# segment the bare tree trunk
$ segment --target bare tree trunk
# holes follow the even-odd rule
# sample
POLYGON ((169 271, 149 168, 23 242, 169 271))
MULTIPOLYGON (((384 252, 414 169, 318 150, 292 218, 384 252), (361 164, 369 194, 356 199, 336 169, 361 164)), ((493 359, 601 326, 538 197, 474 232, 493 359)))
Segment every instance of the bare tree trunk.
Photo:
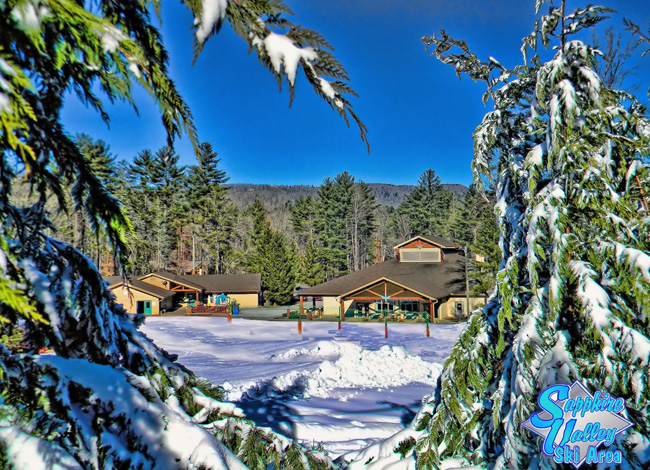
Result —
POLYGON ((84 216, 82 211, 75 211, 73 221, 74 219, 74 246, 82 252, 85 253, 86 251, 85 241, 86 237, 86 224, 84 216))

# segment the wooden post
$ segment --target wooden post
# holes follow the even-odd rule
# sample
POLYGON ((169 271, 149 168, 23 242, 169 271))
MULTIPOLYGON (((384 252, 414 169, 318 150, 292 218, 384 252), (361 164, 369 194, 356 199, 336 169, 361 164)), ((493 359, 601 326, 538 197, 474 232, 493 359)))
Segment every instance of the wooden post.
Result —
POLYGON ((302 325, 301 320, 303 312, 303 296, 300 296, 300 305, 298 315, 298 332, 301 333, 302 333, 302 325))
POLYGON ((426 336, 430 338, 430 328, 429 323, 432 317, 433 307, 433 302, 430 302, 429 308, 429 312, 425 314, 426 324, 426 336))
POLYGON ((233 307, 234 306, 230 303, 228 303, 227 308, 228 315, 227 320, 229 322, 231 322, 231 318, 233 307))
POLYGON ((342 298, 340 301, 340 311, 338 327, 339 331, 341 328, 341 324, 343 320, 344 316, 344 302, 342 298))
MULTIPOLYGON (((386 306, 384 312, 384 337, 388 338, 388 302, 386 302, 386 306)), ((387 291, 388 293, 388 287, 386 281, 384 281, 384 299, 381 300, 381 304, 383 308, 384 304, 384 300, 388 297, 387 291)))
POLYGON ((387 312, 384 316, 385 322, 385 338, 388 338, 388 334, 387 319, 387 312))

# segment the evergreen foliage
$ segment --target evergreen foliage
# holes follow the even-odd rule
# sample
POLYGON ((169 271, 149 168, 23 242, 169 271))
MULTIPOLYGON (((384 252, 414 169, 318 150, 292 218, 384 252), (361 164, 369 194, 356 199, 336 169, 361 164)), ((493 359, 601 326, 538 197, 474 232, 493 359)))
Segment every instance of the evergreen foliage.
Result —
POLYGON ((375 212, 378 206, 374 195, 365 182, 361 181, 353 187, 348 218, 348 230, 350 261, 349 259, 350 271, 354 272, 363 269, 369 265, 373 257, 372 248, 373 235, 375 230, 375 212))
POLYGON ((494 193, 490 191, 478 191, 475 185, 471 185, 463 200, 456 203, 452 209, 452 215, 449 226, 451 238, 462 246, 467 248, 469 254, 471 289, 474 295, 488 295, 492 292, 500 262, 500 254, 498 245, 499 229, 494 211, 494 193))
POLYGON ((318 215, 316 227, 319 241, 322 247, 321 254, 326 272, 326 279, 332 279, 348 272, 347 228, 349 208, 351 204, 352 190, 354 183, 354 177, 347 172, 337 175, 334 179, 326 178, 318 191, 318 215))
MULTIPOLYGON (((131 318, 115 303, 93 262, 78 249, 47 234, 54 228, 46 204, 52 194, 62 210, 84 211, 92 234, 104 234, 111 247, 118 268, 126 266, 129 253, 125 238, 133 230, 118 200, 110 193, 103 176, 66 132, 59 119, 67 92, 72 92, 109 122, 100 93, 111 101, 122 100, 133 104, 132 87, 135 82, 149 92, 158 107, 170 144, 183 133, 199 148, 191 113, 168 76, 166 50, 150 15, 150 6, 157 12, 162 4, 157 0, 136 2, 113 1, 83 2, 59 1, 40 2, 22 1, 0 2, 0 321, 25 330, 22 353, 0 345, 0 463, 11 468, 27 468, 27 462, 53 463, 66 468, 112 469, 117 468, 246 468, 241 460, 265 459, 273 466, 300 469, 332 467, 326 456, 311 453, 265 429, 258 429, 235 407, 205 395, 195 377, 137 330, 140 319, 131 318), (18 176, 32 188, 33 199, 21 207, 9 200, 18 176), (47 344, 56 352, 54 356, 39 356, 38 351, 47 344)), ((303 63, 308 80, 319 87, 317 93, 343 116, 356 116, 340 93, 353 93, 336 58, 320 48, 329 46, 320 36, 297 27, 286 38, 297 47, 313 44, 315 56, 303 63), (337 78, 333 93, 320 79, 319 74, 337 78)), ((168 148, 152 157, 143 155, 138 164, 142 170, 129 175, 152 196, 146 203, 173 217, 182 172, 172 151, 168 148)), ((255 0, 248 2, 220 2, 227 7, 219 19, 227 18, 237 33, 246 32, 244 39, 253 44, 249 30, 266 37, 265 19, 273 29, 290 25, 277 12, 289 10, 278 0, 255 0)), ((204 2, 186 1, 203 33, 200 44, 220 26, 204 14, 204 2)), ((273 68, 274 75, 292 80, 293 74, 286 64, 273 68)), ((258 46, 259 57, 268 61, 268 55, 258 46)), ((169 249, 160 242, 160 251, 169 249)))
POLYGON ((289 245, 282 234, 272 229, 263 205, 257 198, 248 210, 253 219, 253 230, 251 236, 251 243, 254 247, 254 251, 248 262, 250 272, 261 273, 262 283, 265 299, 274 304, 285 305, 292 299, 298 272, 296 249, 294 242, 289 245))
POLYGON ((300 267, 297 279, 299 282, 311 286, 315 286, 325 281, 325 273, 319 257, 319 251, 313 239, 309 238, 306 242, 304 252, 300 260, 300 267))
POLYGON ((469 272, 469 277, 472 282, 472 293, 475 295, 490 295, 494 289, 496 280, 497 273, 500 267, 501 259, 501 255, 498 242, 499 236, 499 226, 493 210, 495 200, 493 191, 485 194, 486 199, 482 199, 474 218, 476 226, 475 235, 472 242, 469 246, 470 252, 480 257, 480 259, 473 257, 470 260, 473 269, 469 272))
POLYGON ((222 186, 229 180, 224 171, 217 168, 220 160, 210 144, 206 142, 199 145, 198 165, 190 167, 188 179, 188 200, 190 207, 190 213, 193 224, 192 229, 192 263, 194 267, 198 260, 204 261, 203 253, 212 260, 209 265, 214 266, 214 271, 218 274, 225 274, 226 259, 231 251, 230 235, 237 212, 234 206, 226 196, 226 187, 222 186), (197 246, 199 251, 197 257, 197 246))
POLYGON ((316 222, 318 206, 316 200, 310 196, 299 197, 294 203, 289 203, 290 219, 293 230, 300 244, 303 245, 309 240, 313 240, 316 236, 316 222))
POLYGON ((262 272, 262 276, 266 281, 264 285, 266 299, 276 305, 285 305, 291 301, 296 284, 297 270, 297 260, 295 243, 287 243, 283 235, 273 230, 270 234, 270 239, 264 250, 265 254, 265 264, 262 272))
POLYGON ((362 182, 355 183, 355 178, 346 171, 338 175, 334 179, 326 178, 318 190, 318 197, 316 203, 317 216, 315 222, 315 228, 320 248, 320 257, 324 265, 326 278, 330 279, 367 267, 372 257, 371 249, 375 228, 374 214, 378 206, 374 195, 367 185, 362 182))
POLYGON ((153 271, 163 270, 177 247, 177 234, 187 222, 187 207, 182 196, 182 189, 186 184, 186 167, 178 165, 180 157, 171 147, 165 146, 157 151, 154 156, 151 175, 153 224, 146 229, 153 234, 154 240, 155 257, 153 261, 153 271))
POLYGON ((418 235, 433 235, 449 239, 451 235, 448 224, 453 199, 453 195, 442 187, 441 181, 433 169, 427 169, 420 176, 416 187, 398 208, 397 213, 407 217, 411 233, 405 239, 418 235))
MULTIPOLYGON (((650 369, 650 307, 648 292, 650 285, 649 225, 645 190, 648 186, 649 121, 645 110, 630 94, 605 88, 592 67, 599 52, 577 40, 568 40, 572 34, 601 21, 609 9, 592 5, 566 15, 562 7, 553 6, 537 21, 534 32, 524 39, 523 51, 559 41, 554 58, 544 64, 536 53, 527 64, 508 71, 494 59, 480 61, 465 44, 446 35, 422 38, 438 59, 475 80, 485 81, 494 105, 475 132, 475 155, 473 166, 478 184, 496 164, 498 178, 496 188, 502 258, 496 289, 486 306, 474 312, 448 359, 433 401, 434 407, 421 423, 428 432, 416 445, 417 468, 433 468, 446 456, 461 456, 492 469, 511 468, 557 468, 553 460, 542 456, 541 441, 519 425, 537 409, 537 394, 552 384, 580 381, 589 388, 625 398, 627 413, 634 426, 608 448, 623 452, 621 468, 640 469, 650 466, 647 449, 650 444, 650 389, 646 386, 650 369)), ((537 13, 544 2, 536 1, 537 13)))

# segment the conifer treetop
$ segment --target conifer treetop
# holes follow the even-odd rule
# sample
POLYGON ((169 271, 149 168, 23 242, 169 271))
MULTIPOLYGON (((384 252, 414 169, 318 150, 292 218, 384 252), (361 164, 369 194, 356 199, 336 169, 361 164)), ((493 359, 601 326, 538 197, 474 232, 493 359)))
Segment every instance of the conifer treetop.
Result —
MULTIPOLYGON (((445 34, 422 39, 439 59, 474 79, 484 81, 494 104, 474 133, 475 155, 473 166, 477 183, 484 177, 492 177, 496 183, 496 213, 499 223, 502 258, 495 291, 486 306, 474 312, 445 366, 439 388, 431 399, 435 410, 421 418, 419 426, 427 428, 427 436, 419 440, 415 450, 419 468, 432 468, 447 456, 461 456, 491 469, 512 468, 556 468, 552 459, 542 456, 541 441, 519 425, 537 410, 537 396, 546 386, 580 381, 592 390, 601 390, 626 400, 627 417, 636 425, 608 449, 622 451, 624 468, 644 468, 648 465, 650 392, 644 384, 650 373, 650 270, 649 222, 647 208, 649 123, 645 109, 629 94, 604 87, 592 67, 600 52, 570 36, 602 20, 609 9, 593 5, 566 15, 561 7, 553 7, 536 22, 534 33, 524 39, 524 49, 557 46, 554 58, 543 64, 536 53, 528 63, 507 71, 495 59, 479 60, 464 43, 445 34)), ((543 1, 535 3, 538 13, 543 1)))

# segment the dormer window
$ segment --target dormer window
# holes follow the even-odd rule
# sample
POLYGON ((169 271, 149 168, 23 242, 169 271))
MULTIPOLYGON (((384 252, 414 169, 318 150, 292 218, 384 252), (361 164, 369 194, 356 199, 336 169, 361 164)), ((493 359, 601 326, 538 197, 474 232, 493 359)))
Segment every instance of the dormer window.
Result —
POLYGON ((400 262, 441 262, 441 249, 434 247, 425 247, 420 245, 415 248, 400 248, 400 262))
POLYGON ((438 263, 443 262, 444 258, 443 250, 455 252, 458 248, 457 244, 437 237, 426 238, 421 236, 417 236, 394 247, 397 251, 398 261, 403 262, 438 263))

